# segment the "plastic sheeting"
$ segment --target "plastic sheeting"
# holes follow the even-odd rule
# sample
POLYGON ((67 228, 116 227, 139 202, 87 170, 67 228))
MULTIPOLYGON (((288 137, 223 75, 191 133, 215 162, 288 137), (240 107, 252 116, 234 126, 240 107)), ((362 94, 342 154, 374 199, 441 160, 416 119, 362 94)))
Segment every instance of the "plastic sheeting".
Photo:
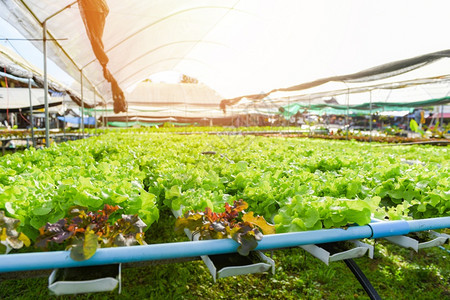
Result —
MULTIPOLYGON (((20 109, 25 111, 29 111, 30 107, 30 93, 29 89, 25 88, 0 88, 0 112, 4 112, 8 110, 10 112, 16 112, 20 109)), ((34 110, 37 109, 44 108, 44 90, 40 89, 32 88, 31 91, 31 103, 34 110)), ((50 107, 54 106, 61 105, 61 100, 57 98, 53 98, 49 97, 49 103, 48 103, 50 107)))
POLYGON ((134 114, 146 115, 147 117, 154 116, 168 115, 167 112, 170 111, 172 116, 181 116, 185 117, 188 114, 195 113, 197 117, 208 116, 206 117, 221 116, 222 114, 219 108, 219 104, 222 99, 214 90, 203 84, 183 83, 176 84, 162 83, 154 83, 147 80, 140 83, 136 87, 132 92, 126 94, 129 110, 128 114, 134 114))
MULTIPOLYGON (((257 94, 254 99, 243 98, 239 97, 231 101, 232 107, 221 107, 225 109, 237 109, 247 106, 249 101, 253 101, 254 105, 286 107, 296 103, 301 107, 308 107, 312 110, 319 110, 333 112, 340 108, 331 108, 326 104, 335 104, 346 109, 347 105, 369 110, 370 101, 373 105, 376 110, 376 102, 381 110, 389 106, 401 106, 405 105, 411 107, 441 105, 449 103, 450 89, 450 76, 447 72, 450 68, 450 58, 443 57, 431 61, 419 68, 402 73, 400 72, 394 76, 383 78, 384 75, 391 76, 391 72, 379 74, 382 76, 374 76, 370 82, 355 82, 351 80, 332 81, 336 77, 320 80, 326 82, 316 86, 310 83, 304 84, 296 91, 294 87, 283 91, 278 91, 258 96, 257 94), (327 103, 327 99, 333 99, 334 103, 327 103)), ((347 77, 352 78, 353 74, 349 76, 339 76, 342 78, 347 77)), ((432 55, 426 55, 423 57, 432 57, 432 55)), ((371 70, 381 69, 379 67, 371 70)))
MULTIPOLYGON (((448 26, 446 13, 450 7, 449 1, 434 1, 430 4, 419 1, 287 1, 257 0, 235 1, 209 0, 186 1, 178 0, 127 1, 107 0, 108 11, 101 40, 105 53, 108 57, 107 68, 114 77, 121 89, 125 90, 151 75, 162 71, 173 70, 195 77, 228 98, 249 94, 266 93, 274 89, 293 86, 318 79, 355 73, 379 65, 450 48, 447 39, 439 33, 448 26)), ((46 23, 49 38, 60 39, 48 41, 49 57, 79 81, 81 69, 87 79, 85 84, 95 86, 106 99, 114 100, 110 82, 105 77, 104 68, 95 55, 76 1, 66 0, 5 0, 0 3, 0 16, 16 26, 27 38, 42 38, 42 24, 46 23)), ((42 41, 34 41, 38 47, 42 49, 42 41)), ((413 67, 422 66, 425 62, 418 62, 413 67)))
MULTIPOLYGON (((42 88, 44 87, 43 71, 39 69, 29 63, 24 59, 4 46, 0 45, 0 70, 9 75, 15 77, 23 82, 28 81, 28 79, 32 79, 32 86, 36 86, 42 88)), ((79 94, 50 76, 48 79, 48 86, 50 91, 60 93, 62 94, 67 93, 74 102, 81 107, 81 98, 79 94)), ((23 107, 23 97, 18 97, 17 104, 11 103, 12 107, 16 106, 16 108, 23 107)), ((86 101, 83 106, 90 108, 94 106, 93 101, 86 101)), ((53 106, 55 100, 49 99, 49 105, 53 106)), ((44 105, 43 102, 43 89, 42 89, 42 101, 36 105, 44 105)), ((21 91, 20 93, 25 93, 25 91, 21 91)), ((16 94, 20 92, 12 92, 16 94)))
POLYGON ((447 98, 433 99, 422 101, 404 103, 392 102, 378 102, 366 103, 355 105, 343 105, 321 104, 294 103, 280 108, 280 112, 286 117, 291 117, 301 111, 305 110, 309 112, 313 112, 322 111, 330 113, 329 109, 331 109, 333 114, 346 114, 348 110, 364 114, 368 114, 378 112, 391 111, 389 112, 398 111, 411 111, 415 108, 420 108, 428 106, 444 105, 445 104, 450 103, 450 97, 445 97, 447 98))

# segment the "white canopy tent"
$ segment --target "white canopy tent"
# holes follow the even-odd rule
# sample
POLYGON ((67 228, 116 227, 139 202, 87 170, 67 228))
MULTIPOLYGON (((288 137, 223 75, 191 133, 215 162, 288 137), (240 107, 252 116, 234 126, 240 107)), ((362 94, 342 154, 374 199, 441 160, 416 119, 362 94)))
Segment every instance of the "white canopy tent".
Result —
POLYGON ((338 103, 345 105, 347 102, 347 94, 350 94, 350 105, 363 103, 369 101, 368 94, 372 90, 372 100, 384 102, 411 102, 437 98, 445 97, 450 95, 450 58, 442 58, 417 69, 394 76, 368 82, 357 82, 331 81, 311 88, 294 91, 276 92, 270 94, 271 99, 284 99, 288 98, 292 101, 307 101, 325 97, 334 97, 338 99, 338 103))
MULTIPOLYGON (((352 73, 385 63, 450 48, 450 42, 439 32, 445 32, 450 26, 447 21, 448 1, 349 1, 288 1, 250 0, 234 1, 208 0, 186 1, 179 0, 125 1, 113 0, 95 1, 94 8, 86 6, 89 1, 79 0, 5 0, 0 3, 0 16, 15 26, 28 38, 42 39, 45 24, 48 41, 48 56, 79 81, 83 73, 85 85, 95 87, 106 101, 113 101, 112 83, 114 79, 122 90, 127 90, 149 76, 162 71, 173 70, 196 78, 227 98, 258 93, 330 76, 352 73), (81 18, 90 13, 106 16, 104 25, 86 30, 85 24, 89 26, 89 20, 81 18), (106 57, 100 58, 107 63, 102 66, 92 47, 93 43, 102 46, 106 57), (105 68, 114 78, 105 79, 105 68)), ((419 68, 412 79, 428 77, 419 68)), ((42 49, 43 42, 37 39, 34 44, 42 49)), ((116 111, 124 111, 126 107, 119 107, 116 111)), ((94 19, 101 24, 101 19, 94 19)))
POLYGON ((213 90, 204 84, 184 83, 164 83, 158 82, 156 83, 146 80, 137 85, 130 93, 126 93, 126 97, 128 104, 128 111, 115 114, 112 112, 104 116, 109 120, 131 120, 135 122, 156 122, 160 121, 164 122, 171 121, 175 122, 180 119, 219 118, 223 116, 223 114, 219 107, 222 97, 213 90))
MULTIPOLYGON (((13 76, 14 79, 27 83, 30 79, 32 87, 40 87, 42 102, 43 105, 44 97, 44 89, 42 89, 43 79, 44 75, 42 70, 31 64, 22 57, 8 48, 0 45, 0 73, 2 73, 2 77, 7 76, 13 76)), ((70 95, 75 102, 79 104, 80 100, 80 95, 76 92, 51 76, 48 76, 48 82, 50 90, 57 93, 70 95)), ((59 99, 53 99, 49 98, 49 104, 62 101, 59 99)), ((86 95, 87 102, 93 102, 92 95, 86 95)), ((37 92, 33 92, 35 95, 37 92)))
MULTIPOLYGON (((44 108, 44 93, 43 89, 38 89, 36 88, 29 90, 25 88, 0 88, 0 111, 6 111, 8 110, 12 112, 21 109, 28 111, 32 105, 33 109, 39 109, 44 108)), ((57 98, 53 98, 49 97, 49 106, 53 106, 62 104, 61 99, 57 98)))

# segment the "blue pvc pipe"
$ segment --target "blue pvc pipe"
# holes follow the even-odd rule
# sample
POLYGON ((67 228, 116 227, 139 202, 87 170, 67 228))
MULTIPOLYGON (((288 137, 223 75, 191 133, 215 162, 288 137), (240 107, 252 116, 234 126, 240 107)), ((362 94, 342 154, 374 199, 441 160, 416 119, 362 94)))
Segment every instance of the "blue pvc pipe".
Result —
POLYGON ((432 230, 450 228, 450 217, 440 217, 436 218, 415 220, 411 220, 405 221, 406 220, 394 221, 385 221, 377 219, 372 219, 369 225, 373 231, 373 236, 370 238, 376 238, 397 235, 401 235, 419 231, 432 230))
POLYGON ((410 231, 410 227, 408 222, 406 221, 401 220, 397 221, 375 222, 370 223, 369 225, 372 229, 373 233, 371 237, 372 238, 378 238, 387 236, 398 235, 408 234, 410 231))
POLYGON ((333 242, 356 239, 369 238, 372 236, 372 229, 367 225, 361 226, 350 227, 346 229, 337 228, 335 229, 326 229, 311 231, 297 232, 269 235, 265 235, 262 240, 258 243, 257 250, 265 250, 277 248, 295 247, 295 246, 333 242))
MULTIPOLYGON (((229 253, 236 252, 238 245, 233 239, 222 239, 220 240, 212 240, 156 244, 141 246, 109 248, 98 249, 95 255, 88 260, 79 262, 71 259, 68 251, 60 251, 16 254, 0 255, 0 272, 6 272, 47 269, 96 265, 170 259, 229 253)), ((390 236, 404 234, 416 231, 450 228, 450 217, 408 221, 375 222, 368 225, 351 227, 347 229, 329 229, 269 235, 264 236, 258 245, 257 250, 264 250, 291 247, 310 244, 315 244, 365 238, 390 236)))
POLYGON ((238 245, 233 239, 222 239, 220 240, 210 240, 186 242, 155 244, 139 246, 125 247, 101 248, 97 250, 93 257, 88 260, 82 261, 75 261, 71 259, 69 251, 58 251, 16 254, 0 255, 0 272, 5 272, 48 269, 71 267, 78 267, 92 265, 98 265, 118 263, 125 263, 154 260, 173 259, 185 257, 192 257, 202 255, 210 255, 236 252, 238 245))
POLYGON ((416 220, 414 220, 408 221, 409 226, 410 228, 410 232, 415 232, 419 231, 432 230, 439 229, 450 228, 450 217, 440 217, 438 218, 416 220))
MULTIPOLYGON (((119 263, 124 263, 155 260, 172 259, 205 255, 212 255, 236 252, 238 245, 233 239, 220 239, 218 240, 209 240, 185 242, 174 243, 154 244, 141 246, 106 248, 98 249, 94 256, 88 260, 79 262, 71 259, 68 251, 59 251, 17 254, 0 255, 0 272, 5 272, 73 267, 119 263)), ((369 226, 357 226, 346 229, 328 229, 317 231, 308 231, 282 234, 266 235, 259 243, 257 250, 280 248, 310 244, 362 238, 367 238, 371 236, 372 232, 369 226)))

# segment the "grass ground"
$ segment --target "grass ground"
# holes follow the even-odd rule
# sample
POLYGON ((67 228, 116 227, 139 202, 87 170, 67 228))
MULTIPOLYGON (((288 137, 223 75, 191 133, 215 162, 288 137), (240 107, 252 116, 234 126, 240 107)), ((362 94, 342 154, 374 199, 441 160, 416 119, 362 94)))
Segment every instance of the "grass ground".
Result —
MULTIPOLYGON (((334 262, 327 266, 300 248, 292 248, 265 253, 272 256, 276 263, 276 274, 256 274, 219 279, 215 284, 208 270, 201 260, 188 262, 122 269, 122 293, 112 292, 60 297, 50 296, 47 287, 47 278, 10 279, 0 282, 0 299, 121 299, 272 299, 370 299, 344 262, 334 262)), ((393 245, 380 238, 374 244, 375 248, 374 259, 363 257, 355 260, 383 299, 450 299, 450 247, 420 250, 419 253, 393 245)), ((174 235, 173 230, 174 219, 168 211, 162 211, 161 220, 167 219, 168 221, 154 224, 146 237, 154 242, 181 241, 187 238, 174 235)))

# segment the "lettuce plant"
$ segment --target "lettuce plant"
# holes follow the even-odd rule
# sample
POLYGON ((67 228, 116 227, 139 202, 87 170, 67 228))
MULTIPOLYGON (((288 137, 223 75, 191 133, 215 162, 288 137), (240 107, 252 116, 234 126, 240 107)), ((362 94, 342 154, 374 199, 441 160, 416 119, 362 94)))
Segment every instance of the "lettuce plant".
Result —
POLYGON ((232 238, 241 245, 238 248, 238 253, 242 255, 247 256, 249 252, 257 247, 257 242, 261 240, 263 236, 261 231, 265 234, 274 234, 275 230, 273 225, 267 223, 262 216, 254 216, 253 212, 245 213, 244 211, 249 205, 242 200, 237 200, 232 207, 227 203, 225 203, 225 211, 221 213, 215 213, 207 206, 204 211, 193 212, 195 211, 188 211, 182 216, 178 218, 175 224, 175 230, 182 233, 185 227, 191 230, 194 235, 198 234, 200 240, 209 239, 213 239, 232 238))
POLYGON ((71 251, 70 255, 72 259, 79 261, 88 259, 94 255, 98 247, 130 246, 134 244, 145 244, 143 231, 147 225, 136 215, 122 215, 122 217, 114 222, 111 221, 113 214, 121 207, 105 204, 104 208, 96 212, 90 211, 87 212, 85 208, 77 206, 71 208, 69 214, 72 219, 66 218, 62 219, 52 224, 48 223, 39 230, 40 234, 36 241, 36 246, 47 249, 48 243, 56 243, 60 244, 65 243, 67 247, 71 251))

